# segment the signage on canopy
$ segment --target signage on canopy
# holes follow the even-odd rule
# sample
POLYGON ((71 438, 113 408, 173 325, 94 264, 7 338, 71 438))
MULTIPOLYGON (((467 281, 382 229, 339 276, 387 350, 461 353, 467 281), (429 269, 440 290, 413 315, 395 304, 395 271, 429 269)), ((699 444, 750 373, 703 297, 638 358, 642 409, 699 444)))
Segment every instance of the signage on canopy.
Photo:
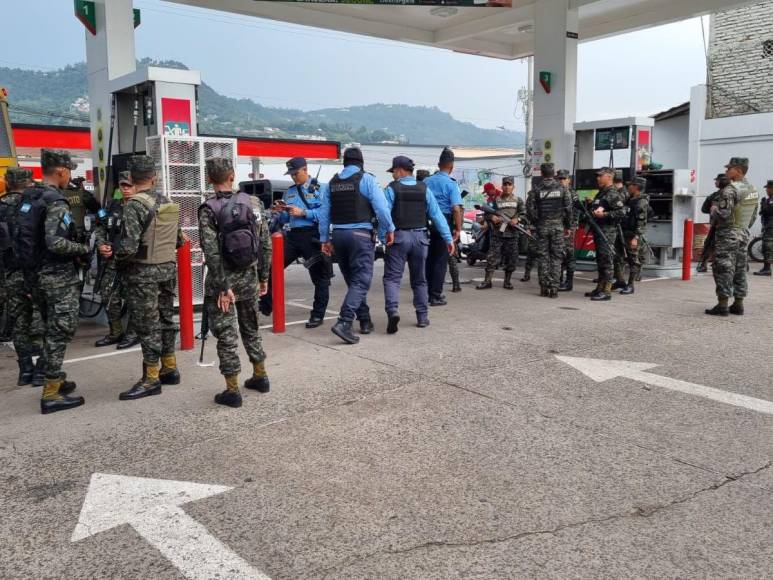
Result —
POLYGON ((335 4, 370 5, 420 6, 470 7, 512 7, 512 0, 270 0, 274 1, 304 3, 335 4))

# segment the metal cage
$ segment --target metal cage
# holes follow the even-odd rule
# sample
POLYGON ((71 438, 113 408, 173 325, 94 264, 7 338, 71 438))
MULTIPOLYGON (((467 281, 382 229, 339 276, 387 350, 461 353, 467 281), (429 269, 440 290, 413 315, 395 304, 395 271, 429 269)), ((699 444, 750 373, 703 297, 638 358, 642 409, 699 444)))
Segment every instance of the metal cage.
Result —
POLYGON ((165 195, 180 206, 180 226, 191 242, 193 293, 194 304, 202 304, 204 297, 204 286, 205 266, 199 240, 198 217, 198 208, 205 199, 207 192, 213 192, 206 171, 205 160, 214 157, 230 157, 235 168, 237 164, 237 140, 224 138, 163 136, 147 137, 147 154, 154 159, 158 173, 157 190, 165 195))

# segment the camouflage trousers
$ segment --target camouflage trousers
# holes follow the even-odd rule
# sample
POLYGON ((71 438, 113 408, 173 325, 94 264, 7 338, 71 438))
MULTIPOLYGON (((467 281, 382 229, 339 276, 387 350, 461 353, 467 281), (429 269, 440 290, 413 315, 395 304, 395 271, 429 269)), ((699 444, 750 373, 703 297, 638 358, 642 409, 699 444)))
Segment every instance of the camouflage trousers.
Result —
POLYGON ((575 240, 576 228, 571 228, 569 237, 564 238, 564 253, 562 261, 562 268, 568 272, 574 272, 576 269, 576 261, 574 241, 575 240))
POLYGON ((6 282, 7 299, 6 304, 6 313, 12 333, 14 348, 19 356, 24 356, 42 346, 45 330, 40 313, 34 302, 24 294, 23 276, 21 272, 14 272, 7 277, 6 282))
POLYGON ((525 267, 524 266, 525 271, 529 271, 533 268, 534 264, 537 260, 537 242, 529 238, 525 235, 519 233, 518 237, 519 239, 519 248, 518 253, 526 256, 525 267))
MULTIPOLYGON (((124 303, 127 299, 125 286, 121 281, 113 260, 111 260, 107 265, 98 290, 102 301, 108 321, 110 329, 110 336, 115 337, 123 334, 122 318, 122 314, 124 303)), ((134 334, 130 315, 126 330, 126 334, 134 334)))
POLYGON ((551 289, 557 289, 559 284, 561 272, 561 264, 565 253, 564 229, 561 223, 546 223, 537 226, 537 254, 539 283, 542 288, 551 289))
POLYGON ((762 250, 765 262, 773 263, 773 228, 769 228, 764 230, 762 236, 762 250))
POLYGON ((494 272, 500 264, 505 273, 511 273, 516 269, 518 254, 518 239, 516 236, 506 237, 496 233, 492 236, 488 254, 486 260, 486 273, 494 272))
POLYGON ((240 334, 245 350, 251 362, 256 363, 264 361, 266 356, 262 346, 262 340, 259 327, 258 295, 257 291, 247 299, 238 301, 230 307, 229 311, 224 313, 217 305, 215 297, 207 297, 206 302, 207 313, 210 329, 217 340, 217 350, 219 361, 219 368, 222 375, 227 376, 238 375, 241 369, 240 360, 238 353, 238 339, 240 334))
POLYGON ((615 279, 621 282, 625 282, 625 266, 629 266, 629 277, 637 279, 641 271, 642 265, 645 260, 646 249, 645 245, 640 237, 636 251, 631 248, 631 241, 633 237, 624 232, 625 238, 624 252, 622 244, 618 243, 618 251, 615 258, 614 269, 614 273, 615 279))
POLYGON ((614 255, 613 250, 617 245, 618 231, 617 226, 604 225, 600 227, 609 243, 608 247, 606 242, 594 233, 594 240, 598 273, 598 283, 601 284, 612 281, 614 273, 614 255))
POLYGON ((448 259, 448 267, 452 282, 455 286, 459 284, 460 277, 459 264, 455 254, 449 254, 448 259))
POLYGON ((68 286, 49 288, 39 288, 35 291, 34 300, 41 313, 45 328, 43 350, 44 370, 47 378, 57 378, 62 367, 67 346, 74 336, 78 322, 80 291, 80 281, 68 286))
POLYGON ((716 230, 714 250, 713 274, 715 282, 717 296, 721 298, 728 298, 732 297, 743 298, 748 294, 747 277, 747 257, 748 231, 740 229, 725 228, 716 230))
POLYGON ((133 281, 126 284, 127 305, 131 314, 134 329, 140 341, 143 355, 143 360, 147 363, 157 363, 162 355, 175 354, 175 340, 178 327, 174 320, 174 304, 176 280, 172 278, 161 282, 145 281, 133 281))

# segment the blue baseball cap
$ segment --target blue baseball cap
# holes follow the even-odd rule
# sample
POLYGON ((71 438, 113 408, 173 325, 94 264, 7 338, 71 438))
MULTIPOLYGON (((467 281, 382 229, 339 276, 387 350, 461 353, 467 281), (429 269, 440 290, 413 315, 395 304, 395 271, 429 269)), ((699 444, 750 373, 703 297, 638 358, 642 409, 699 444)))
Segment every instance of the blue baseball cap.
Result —
POLYGON ((414 163, 411 159, 406 156, 397 156, 393 158, 391 169, 386 170, 391 173, 398 168, 413 172, 414 168, 414 163))
POLYGON ((289 175, 293 176, 301 169, 307 166, 307 162, 305 158, 301 157, 292 158, 286 162, 287 172, 286 170, 285 175, 289 175))

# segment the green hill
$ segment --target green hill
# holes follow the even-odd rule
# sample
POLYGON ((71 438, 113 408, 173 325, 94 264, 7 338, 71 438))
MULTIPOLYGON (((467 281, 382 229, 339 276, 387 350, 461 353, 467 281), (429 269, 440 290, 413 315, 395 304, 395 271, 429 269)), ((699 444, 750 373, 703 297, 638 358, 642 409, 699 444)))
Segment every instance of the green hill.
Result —
MULTIPOLYGON (((387 141, 400 141, 416 144, 446 144, 470 146, 516 146, 523 144, 523 133, 485 129, 466 122, 461 122, 436 107, 381 104, 311 111, 266 107, 248 99, 237 99, 221 95, 205 83, 199 90, 200 109, 199 126, 202 133, 288 138, 318 136, 343 142, 377 143, 387 141)), ((88 125, 87 79, 85 62, 49 72, 0 67, 0 85, 8 88, 12 122, 69 125, 88 125)), ((154 61, 144 59, 139 66, 155 65, 186 69, 184 64, 172 61, 154 61)))

